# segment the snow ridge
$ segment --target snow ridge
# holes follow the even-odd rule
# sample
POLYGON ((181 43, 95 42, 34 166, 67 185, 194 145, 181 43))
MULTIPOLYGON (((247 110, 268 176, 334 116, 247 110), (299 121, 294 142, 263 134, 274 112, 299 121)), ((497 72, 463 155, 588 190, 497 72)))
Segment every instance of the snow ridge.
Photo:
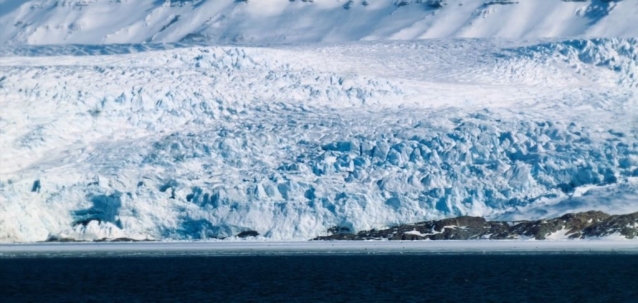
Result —
POLYGON ((638 3, 634 1, 614 1, 602 0, 580 1, 546 0, 523 1, 405 0, 327 0, 307 1, 271 0, 249 1, 223 0, 210 1, 154 0, 85 0, 69 1, 47 0, 0 0, 0 44, 90 44, 183 42, 188 43, 287 44, 303 42, 337 42, 379 40, 407 40, 437 38, 486 38, 497 37, 514 39, 523 38, 580 37, 638 37, 635 17, 638 13, 638 3))

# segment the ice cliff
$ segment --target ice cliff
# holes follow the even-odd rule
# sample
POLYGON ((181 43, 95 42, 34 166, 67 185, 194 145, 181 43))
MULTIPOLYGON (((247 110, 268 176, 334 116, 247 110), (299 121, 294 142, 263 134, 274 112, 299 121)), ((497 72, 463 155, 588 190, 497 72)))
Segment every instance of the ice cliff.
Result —
POLYGON ((41 241, 53 236, 88 240, 106 238, 161 239, 199 239, 232 236, 252 229, 269 239, 308 239, 325 234, 328 227, 341 226, 361 230, 461 215, 483 216, 495 219, 536 219, 569 211, 600 210, 613 214, 632 212, 638 209, 638 131, 636 77, 637 39, 574 39, 517 42, 497 40, 448 40, 266 47, 168 45, 50 46, 4 46, 0 60, 0 241, 41 241))

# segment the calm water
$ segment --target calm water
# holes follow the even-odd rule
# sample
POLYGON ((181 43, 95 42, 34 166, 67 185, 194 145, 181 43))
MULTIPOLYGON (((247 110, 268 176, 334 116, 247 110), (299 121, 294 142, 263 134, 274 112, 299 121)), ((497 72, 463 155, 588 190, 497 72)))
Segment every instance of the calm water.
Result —
POLYGON ((109 301, 215 301, 219 302, 238 301, 297 301, 301 302, 320 301, 332 302, 361 301, 409 302, 430 301, 481 301, 502 302, 506 301, 611 302, 638 302, 638 255, 390 255, 378 256, 368 255, 314 256, 227 256, 205 257, 199 256, 149 257, 15 258, 0 259, 0 302, 36 301, 92 302, 109 301))

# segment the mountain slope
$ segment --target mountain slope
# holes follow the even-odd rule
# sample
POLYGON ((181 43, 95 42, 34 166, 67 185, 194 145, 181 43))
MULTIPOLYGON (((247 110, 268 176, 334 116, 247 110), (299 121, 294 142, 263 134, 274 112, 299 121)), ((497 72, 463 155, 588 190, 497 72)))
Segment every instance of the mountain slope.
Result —
POLYGON ((445 0, 440 7, 430 0, 322 0, 312 1, 268 0, 264 1, 206 0, 30 0, 0 0, 0 43, 23 44, 96 44, 153 42, 264 43, 333 42, 368 40, 402 40, 453 37, 493 37, 516 38, 561 37, 638 37, 638 2, 597 0, 583 1, 539 0, 504 1, 500 0, 445 0))

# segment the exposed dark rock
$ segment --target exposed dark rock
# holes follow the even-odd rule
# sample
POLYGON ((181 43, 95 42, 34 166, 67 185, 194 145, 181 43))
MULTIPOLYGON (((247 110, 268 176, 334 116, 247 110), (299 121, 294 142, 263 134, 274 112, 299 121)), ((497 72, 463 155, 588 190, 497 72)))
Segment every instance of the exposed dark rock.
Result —
POLYGON ((237 233, 237 237, 242 238, 252 237, 256 237, 259 236, 259 233, 253 230, 246 230, 248 231, 243 231, 238 234, 237 233))
POLYGON ((82 242, 84 241, 75 240, 77 239, 71 238, 61 237, 53 235, 51 235, 44 241, 47 242, 82 242))
POLYGON ((609 216, 606 220, 602 221, 598 224, 591 225, 583 229, 583 237, 597 237, 609 235, 617 233, 624 236, 629 239, 635 238, 638 234, 638 212, 624 215, 617 215, 609 216))
MULTIPOLYGON (((126 237, 123 237, 119 238, 106 238, 96 239, 91 242, 141 242, 154 241, 152 240, 146 239, 140 240, 126 237)), ((55 235, 50 235, 45 242, 89 242, 89 241, 74 239, 76 238, 62 237, 55 235)))
POLYGON ((488 221, 483 218, 466 216, 394 226, 386 229, 361 231, 357 233, 345 232, 340 232, 339 227, 333 227, 328 230, 329 235, 316 238, 312 240, 370 240, 377 239, 400 240, 454 240, 487 239, 493 240, 527 238, 542 240, 555 233, 560 232, 570 239, 601 237, 614 234, 618 234, 630 239, 638 237, 638 212, 625 215, 611 215, 598 211, 589 211, 578 213, 569 213, 558 218, 530 221, 488 221))
POLYGON ((428 0, 426 4, 431 7, 434 8, 443 8, 446 4, 446 0, 428 0))
POLYGON ((97 239, 92 242, 143 242, 152 241, 150 240, 146 240, 148 239, 140 240, 126 237, 123 237, 119 238, 107 238, 97 239))

